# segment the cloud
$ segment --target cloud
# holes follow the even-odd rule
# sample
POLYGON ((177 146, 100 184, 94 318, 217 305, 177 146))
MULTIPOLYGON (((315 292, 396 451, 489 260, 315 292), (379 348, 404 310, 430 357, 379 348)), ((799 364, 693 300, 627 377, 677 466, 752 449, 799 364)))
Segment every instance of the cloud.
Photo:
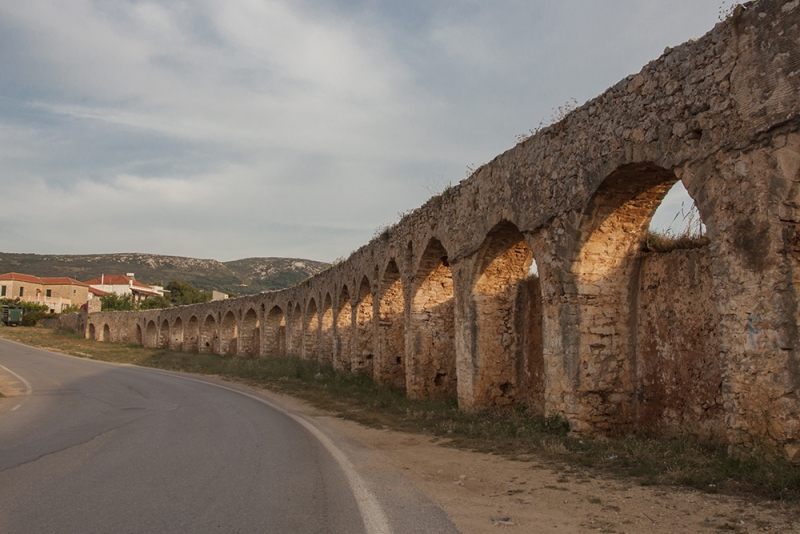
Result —
POLYGON ((368 241, 376 227, 397 220, 397 212, 416 207, 430 195, 424 184, 459 182, 469 164, 481 164, 514 144, 514 136, 531 128, 569 98, 589 99, 671 46, 711 28, 717 13, 717 1, 640 2, 484 2, 304 0, 229 0, 120 2, 30 0, 0 3, 0 175, 17 201, 0 215, 4 250, 42 252, 101 252, 129 250, 232 259, 248 256, 291 255, 331 261, 368 241))

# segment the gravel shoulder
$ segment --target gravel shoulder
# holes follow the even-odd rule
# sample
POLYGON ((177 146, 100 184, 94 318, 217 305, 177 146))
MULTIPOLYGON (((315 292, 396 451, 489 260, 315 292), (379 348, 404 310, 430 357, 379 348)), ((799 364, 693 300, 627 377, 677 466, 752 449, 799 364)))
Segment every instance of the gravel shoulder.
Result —
POLYGON ((618 480, 589 471, 550 461, 511 461, 496 455, 459 450, 447 446, 446 442, 429 436, 369 428, 328 414, 292 397, 262 390, 262 393, 295 410, 313 417, 328 430, 354 441, 371 451, 382 471, 391 470, 402 474, 422 493, 443 510, 462 534, 483 533, 499 528, 512 532, 550 532, 665 533, 757 532, 800 533, 800 506, 772 501, 754 502, 739 498, 659 486, 642 486, 628 480, 618 480))

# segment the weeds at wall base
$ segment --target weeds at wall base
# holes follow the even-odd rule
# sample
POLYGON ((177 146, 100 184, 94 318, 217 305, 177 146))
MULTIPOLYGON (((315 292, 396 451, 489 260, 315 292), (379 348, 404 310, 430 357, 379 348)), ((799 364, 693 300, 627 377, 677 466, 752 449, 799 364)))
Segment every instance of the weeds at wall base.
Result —
POLYGON ((800 500, 800 468, 769 452, 759 451, 748 454, 729 454, 724 443, 702 443, 689 438, 652 438, 637 436, 596 439, 571 435, 566 421, 558 417, 545 418, 531 415, 525 408, 463 412, 452 399, 411 400, 402 392, 378 385, 369 377, 358 374, 335 372, 331 367, 295 358, 261 358, 189 353, 88 340, 69 332, 38 328, 0 328, 0 337, 79 357, 215 376, 292 395, 339 416, 376 428, 385 428, 427 435, 446 446, 498 454, 517 461, 543 462, 556 469, 572 466, 564 476, 591 477, 598 473, 632 479, 646 485, 659 484, 691 487, 704 492, 734 494, 757 498, 794 502, 800 500))

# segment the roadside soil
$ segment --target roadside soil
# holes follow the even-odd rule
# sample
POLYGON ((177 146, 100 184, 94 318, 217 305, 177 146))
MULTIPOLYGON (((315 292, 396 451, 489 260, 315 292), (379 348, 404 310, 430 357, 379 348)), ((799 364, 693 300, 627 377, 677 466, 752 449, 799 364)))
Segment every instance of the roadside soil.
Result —
POLYGON ((0 398, 5 397, 12 397, 24 394, 26 390, 24 385, 12 375, 8 373, 2 368, 0 368, 0 398))
POLYGON ((462 534, 475 534, 499 531, 534 533, 580 533, 585 532, 665 534, 669 533, 756 532, 800 533, 800 505, 770 501, 755 502, 739 498, 659 486, 642 486, 629 480, 616 480, 609 476, 547 460, 511 461, 495 455, 458 450, 447 446, 446 441, 423 435, 369 428, 329 414, 292 397, 261 389, 263 394, 303 414, 312 416, 326 428, 369 449, 377 458, 373 469, 384 472, 390 470, 404 474, 418 490, 443 509, 462 534))

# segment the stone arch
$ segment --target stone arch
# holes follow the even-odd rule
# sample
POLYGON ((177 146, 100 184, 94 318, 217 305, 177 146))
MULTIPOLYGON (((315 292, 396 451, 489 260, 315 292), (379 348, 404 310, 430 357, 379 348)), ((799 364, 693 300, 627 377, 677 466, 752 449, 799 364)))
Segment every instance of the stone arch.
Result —
POLYGON ((199 338, 199 322, 196 316, 194 314, 189 320, 186 326, 184 340, 185 338, 183 350, 187 352, 198 352, 199 348, 198 346, 199 338))
POLYGON ((104 324, 103 326, 101 339, 103 342, 107 342, 111 341, 111 334, 110 329, 108 324, 104 324))
POLYGON ((157 348, 158 344, 158 330, 156 324, 154 320, 150 320, 147 324, 145 329, 145 333, 144 346, 148 348, 157 348))
POLYGON ((339 295, 338 304, 336 312, 336 345, 337 349, 335 354, 334 367, 339 370, 351 370, 352 338, 352 327, 353 321, 350 294, 347 285, 343 285, 339 295))
POLYGON ((319 332, 319 317, 318 310, 315 299, 311 298, 308 304, 306 314, 306 329, 304 339, 303 358, 309 360, 316 360, 317 356, 319 332))
POLYGON ((457 393, 456 358, 454 336, 454 297, 453 280, 447 252, 439 240, 433 237, 422 254, 417 272, 414 278, 410 326, 406 339, 406 370, 408 395, 413 398, 421 398, 433 396, 453 396, 457 393))
POLYGON ((96 330, 94 324, 90 323, 88 327, 87 333, 88 339, 96 340, 96 330))
POLYGON ((171 330, 170 342, 169 347, 173 350, 181 351, 184 350, 183 344, 184 340, 184 331, 183 322, 181 318, 177 317, 173 323, 171 330))
POLYGON ((261 338, 261 326, 256 309, 251 307, 245 314, 242 321, 240 340, 241 353, 245 355, 258 356, 261 354, 260 340, 261 338))
POLYGON ((158 348, 169 348, 171 336, 170 335, 170 327, 168 319, 164 318, 162 321, 159 329, 158 338, 158 348))
POLYGON ((206 317, 201 326, 200 333, 199 352, 204 353, 216 353, 217 351, 218 334, 217 327, 217 323, 213 313, 209 313, 206 317))
POLYGON ((286 352, 286 323, 284 314, 280 307, 275 305, 266 316, 264 329, 265 353, 271 356, 284 356, 286 352))
POLYGON ((319 357, 320 364, 329 365, 333 365, 333 361, 335 349, 334 327, 334 323, 331 293, 327 293, 324 301, 321 322, 321 343, 319 357))
POLYGON ((384 272, 380 285, 379 296, 378 347, 375 374, 377 381, 397 389, 406 389, 405 360, 404 297, 401 276, 395 260, 390 260, 384 272))
MULTIPOLYGON (((537 275, 532 274, 533 254, 524 236, 515 225, 507 221, 501 221, 489 231, 479 249, 475 261, 475 272, 469 312, 470 322, 474 329, 470 339, 472 391, 461 399, 464 405, 510 405, 525 402, 543 412, 543 376, 539 370, 542 361, 541 344, 541 294, 537 275)), ((470 389, 463 383, 463 390, 470 389)))
MULTIPOLYGON (((565 368, 571 369, 577 390, 578 429, 625 432, 636 428, 656 428, 668 422, 665 418, 688 398, 704 398, 714 405, 721 389, 717 334, 719 321, 714 303, 708 250, 685 253, 677 251, 661 257, 646 257, 641 254, 643 239, 653 215, 668 191, 679 180, 674 172, 651 163, 638 163, 619 167, 602 182, 584 210, 578 229, 578 241, 570 271, 575 285, 576 304, 580 323, 575 360, 565 362, 565 368), (664 273, 669 264, 685 260, 696 264, 690 279, 674 279, 677 275, 691 270, 682 269, 673 273, 664 273), (659 332, 650 329, 648 319, 654 314, 662 316, 656 323, 665 324, 663 317, 672 316, 671 326, 659 332), (697 291, 697 299, 675 299, 658 288, 672 287, 674 292, 697 291), (707 375, 705 380, 694 380, 698 374, 707 375), (696 322, 702 323, 701 332, 697 331, 696 322)), ((688 422, 684 413, 673 423, 682 424, 688 422)))
POLYGON ((137 324, 136 326, 135 343, 140 344, 138 345, 143 345, 143 334, 142 330, 141 325, 137 324))
POLYGON ((356 372, 362 372, 369 375, 373 374, 375 346, 374 304, 370 281, 365 274, 362 278, 359 286, 358 299, 355 309, 355 335, 354 350, 351 356, 351 371, 356 372))
POLYGON ((238 351, 238 327, 236 317, 233 311, 229 310, 222 319, 220 330, 220 354, 227 355, 236 355, 238 351))

